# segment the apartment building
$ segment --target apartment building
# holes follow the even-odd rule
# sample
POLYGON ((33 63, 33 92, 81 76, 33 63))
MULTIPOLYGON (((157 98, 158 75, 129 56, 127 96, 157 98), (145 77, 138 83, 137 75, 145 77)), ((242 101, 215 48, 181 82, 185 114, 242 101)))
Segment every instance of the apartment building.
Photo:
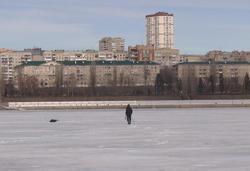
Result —
POLYGON ((155 50, 155 62, 156 62, 162 65, 163 66, 172 66, 178 63, 179 63, 180 59, 179 50, 177 49, 163 48, 159 48, 155 50))
POLYGON ((154 45, 154 46, 156 49, 161 48, 168 48, 173 49, 174 47, 174 15, 172 14, 167 13, 163 12, 159 12, 154 14, 148 15, 146 17, 146 31, 147 45, 154 45))
POLYGON ((119 37, 106 37, 102 38, 99 42, 99 51, 103 51, 116 52, 123 52, 125 48, 125 40, 123 38, 119 37))
POLYGON ((91 49, 84 51, 83 54, 83 60, 92 61, 98 60, 98 51, 94 50, 89 50, 91 49))
POLYGON ((33 58, 32 53, 33 52, 27 51, 7 51, 0 53, 0 63, 2 71, 2 78, 7 84, 12 82, 13 80, 14 75, 14 71, 15 67, 22 64, 22 62, 32 61, 33 58))
POLYGON ((107 86, 144 86, 145 84, 149 86, 154 86, 155 82, 156 75, 159 73, 160 67, 157 63, 151 62, 119 61, 66 61, 58 62, 52 61, 48 62, 42 61, 35 61, 33 62, 26 62, 20 66, 16 67, 15 82, 15 86, 17 87, 21 84, 20 80, 30 77, 35 77, 38 81, 37 85, 40 87, 56 87, 59 83, 61 87, 89 87, 94 86, 98 87, 107 86))
POLYGON ((154 61, 155 59, 155 52, 154 45, 138 45, 134 46, 129 46, 128 49, 128 57, 130 60, 137 61, 154 61))
POLYGON ((58 50, 55 50, 51 51, 44 51, 43 54, 43 60, 46 61, 70 61, 81 60, 85 60, 85 54, 81 51, 70 51, 58 50))
POLYGON ((230 86, 234 85, 236 89, 237 88, 244 85, 244 80, 246 73, 250 75, 250 63, 246 61, 230 61, 226 62, 218 61, 212 62, 208 61, 205 61, 201 62, 186 62, 180 63, 175 66, 176 68, 177 75, 178 79, 182 81, 182 84, 183 88, 188 89, 193 92, 197 91, 199 81, 201 81, 204 87, 208 87, 212 84, 217 88, 220 84, 220 78, 223 78, 223 80, 225 87, 229 85, 230 86), (213 82, 214 83, 210 83, 212 78, 213 82))
POLYGON ((213 51, 208 52, 205 56, 207 60, 218 61, 250 61, 250 52, 246 51, 236 51, 228 52, 215 50, 213 51))
POLYGON ((208 61, 208 60, 205 55, 201 55, 191 54, 189 55, 180 55, 180 59, 179 62, 203 62, 208 61))
POLYGON ((95 60, 100 60, 115 61, 123 61, 127 59, 127 52, 123 51, 124 52, 120 52, 104 51, 99 51, 98 54, 98 58, 95 60))

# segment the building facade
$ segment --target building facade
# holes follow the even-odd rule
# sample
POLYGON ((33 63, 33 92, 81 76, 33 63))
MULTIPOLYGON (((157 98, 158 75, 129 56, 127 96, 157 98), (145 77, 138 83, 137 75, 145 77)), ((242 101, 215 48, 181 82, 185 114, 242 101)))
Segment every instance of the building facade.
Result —
POLYGON ((214 91, 219 90, 219 87, 223 85, 223 91, 239 91, 244 84, 244 79, 246 74, 250 74, 250 63, 246 61, 237 61, 225 62, 219 61, 221 62, 214 62, 206 61, 204 62, 187 62, 181 63, 176 65, 177 69, 177 78, 182 81, 182 87, 184 88, 184 92, 196 92, 202 84, 203 89, 211 89, 212 84, 214 87, 214 91))
POLYGON ((207 60, 216 61, 250 61, 250 52, 248 51, 236 51, 228 52, 215 50, 213 51, 209 51, 205 56, 207 60))
POLYGON ((128 49, 128 57, 130 60, 137 61, 154 61, 155 59, 155 50, 153 45, 138 45, 134 46, 129 46, 128 49))
POLYGON ((202 62, 209 61, 206 57, 205 55, 198 55, 192 54, 194 55, 191 54, 189 55, 180 55, 179 61, 180 63, 185 62, 202 62))
POLYGON ((119 37, 106 37, 102 38, 99 42, 99 51, 103 51, 116 52, 123 52, 125 48, 125 40, 123 38, 119 37))
POLYGON ((28 51, 8 51, 0 53, 0 62, 2 73, 2 77, 3 81, 7 84, 12 83, 14 75, 14 69, 17 65, 21 65, 22 63, 23 62, 32 61, 33 59, 32 53, 28 51))
POLYGON ((173 49, 174 47, 174 15, 163 12, 159 12, 154 14, 148 15, 146 17, 146 32, 147 44, 150 45, 154 45, 156 49, 159 48, 168 48, 173 49))
POLYGON ((171 66, 176 64, 180 61, 179 50, 177 49, 164 48, 160 48, 155 50, 155 62, 156 62, 162 65, 163 66, 171 66))
POLYGON ((45 87, 84 87, 121 86, 144 86, 145 84, 148 86, 154 86, 156 77, 160 70, 160 66, 153 62, 147 62, 121 61, 70 61, 56 62, 52 61, 50 62, 38 61, 36 62, 27 62, 17 67, 16 66, 15 83, 15 87, 20 87, 24 80, 32 77, 36 78, 38 87, 42 88, 45 87))

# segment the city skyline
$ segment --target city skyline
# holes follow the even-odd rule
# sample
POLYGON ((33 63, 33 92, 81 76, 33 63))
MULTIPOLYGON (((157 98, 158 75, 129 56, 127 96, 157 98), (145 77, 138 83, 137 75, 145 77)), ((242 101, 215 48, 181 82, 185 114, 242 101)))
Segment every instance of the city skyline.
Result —
POLYGON ((228 51, 237 50, 250 50, 249 46, 250 34, 250 23, 247 22, 250 15, 248 12, 250 3, 245 0, 240 0, 236 2, 231 0, 222 0, 218 2, 214 0, 208 2, 200 0, 191 0, 187 2, 183 0, 178 0, 174 2, 159 0, 153 2, 149 2, 145 0, 140 0, 136 2, 129 0, 125 2, 119 2, 112 0, 108 0, 104 2, 99 0, 88 1, 72 0, 74 1, 60 0, 54 0, 53 2, 46 0, 35 1, 27 0, 20 1, 16 0, 9 1, 3 0, 0 5, 0 17, 1 25, 0 30, 1 34, 0 43, 0 47, 15 49, 23 49, 29 47, 40 47, 44 49, 64 49, 68 50, 81 49, 98 49, 98 42, 103 37, 112 36, 125 38, 126 50, 128 45, 146 44, 146 21, 145 16, 159 11, 161 11, 175 14, 174 23, 175 21, 175 48, 180 49, 181 53, 190 53, 203 54, 210 50, 216 49, 228 51))

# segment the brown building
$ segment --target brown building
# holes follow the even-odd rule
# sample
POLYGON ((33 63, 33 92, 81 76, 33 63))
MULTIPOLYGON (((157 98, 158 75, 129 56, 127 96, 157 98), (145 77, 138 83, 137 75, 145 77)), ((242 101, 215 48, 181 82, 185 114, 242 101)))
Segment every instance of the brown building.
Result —
POLYGON ((155 54, 154 45, 137 45, 133 47, 131 46, 128 47, 128 57, 130 60, 139 61, 154 61, 155 59, 155 54))

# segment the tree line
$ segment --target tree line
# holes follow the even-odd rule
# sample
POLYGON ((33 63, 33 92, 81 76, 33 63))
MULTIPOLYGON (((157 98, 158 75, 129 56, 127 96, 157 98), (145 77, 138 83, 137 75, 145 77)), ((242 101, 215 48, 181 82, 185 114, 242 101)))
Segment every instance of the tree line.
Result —
POLYGON ((223 73, 219 73, 217 76, 214 74, 207 77, 201 77, 197 78, 192 74, 188 72, 187 77, 182 80, 177 77, 173 69, 167 67, 162 69, 158 76, 157 74, 155 88, 156 86, 156 95, 174 95, 178 96, 182 99, 192 99, 196 95, 232 95, 237 94, 246 95, 250 93, 250 89, 249 74, 245 72, 244 80, 240 80, 238 76, 234 76, 230 78, 225 78, 223 73))
POLYGON ((225 95, 242 94, 250 94, 250 89, 249 74, 245 73, 243 81, 236 76, 229 78, 224 77, 223 73, 219 73, 219 75, 212 74, 208 77, 203 77, 197 78, 190 74, 184 80, 177 78, 175 69, 171 67, 165 67, 161 69, 159 74, 156 75, 155 82, 155 86, 151 86, 147 84, 148 75, 149 73, 145 67, 144 74, 144 86, 136 86, 130 78, 125 78, 125 76, 119 76, 120 80, 117 79, 117 74, 113 74, 113 78, 110 78, 110 86, 97 86, 96 79, 96 68, 92 66, 90 74, 90 85, 87 87, 77 87, 76 82, 77 82, 77 78, 75 74, 68 75, 67 79, 63 80, 60 67, 56 73, 55 86, 51 87, 46 87, 45 82, 41 82, 34 76, 28 76, 18 75, 18 89, 15 88, 13 82, 4 83, 2 79, 1 91, 3 97, 40 97, 53 96, 62 97, 85 96, 143 96, 147 95, 154 96, 175 96, 181 99, 192 99, 196 95, 217 95, 221 94, 225 95))
POLYGON ((89 78, 84 78, 87 80, 82 80, 82 82, 88 82, 87 85, 81 86, 77 85, 77 81, 79 84, 79 72, 67 74, 69 75, 64 75, 63 71, 62 66, 56 66, 55 71, 53 76, 49 76, 40 81, 36 75, 23 75, 20 67, 16 78, 17 82, 15 85, 13 81, 9 81, 6 83, 2 82, 4 89, 3 97, 44 97, 49 96, 62 97, 85 96, 136 96, 151 95, 155 95, 155 87, 148 84, 150 71, 145 64, 142 75, 143 79, 143 85, 136 85, 135 81, 130 74, 119 73, 119 75, 116 67, 114 67, 111 73, 105 77, 106 86, 101 86, 97 84, 97 75, 96 66, 94 62, 91 65, 89 72, 89 78), (48 79, 55 79, 53 85, 48 85, 48 79), (17 85, 18 87, 13 86, 17 85))

